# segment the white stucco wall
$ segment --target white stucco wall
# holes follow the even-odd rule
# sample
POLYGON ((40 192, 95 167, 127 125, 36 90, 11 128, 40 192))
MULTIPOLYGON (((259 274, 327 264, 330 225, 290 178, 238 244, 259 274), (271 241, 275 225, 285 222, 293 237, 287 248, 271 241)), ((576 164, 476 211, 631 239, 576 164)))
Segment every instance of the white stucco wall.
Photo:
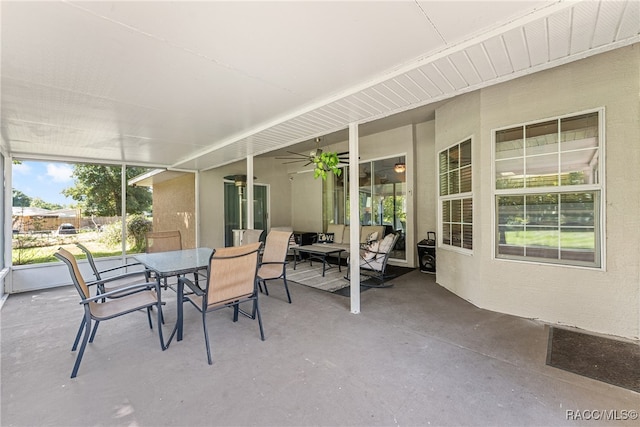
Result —
POLYGON ((436 111, 436 152, 469 136, 473 137, 474 193, 474 251, 472 256, 464 255, 438 247, 437 282, 480 307, 557 324, 573 326, 595 332, 638 339, 640 326, 640 176, 637 172, 640 168, 640 45, 634 45, 457 97, 436 111), (499 260, 493 259, 492 195, 494 179, 491 173, 491 131, 495 128, 599 108, 605 108, 605 252, 605 269, 580 268, 499 260))
POLYGON ((195 203, 195 174, 191 173, 187 173, 179 177, 159 183, 154 185, 153 192, 153 231, 164 231, 177 230, 181 232, 182 248, 196 248, 195 203))
MULTIPOLYGON (((224 246, 224 176, 238 174, 246 174, 246 160, 200 173, 199 196, 200 246, 216 248, 224 246)), ((286 172, 282 170, 281 161, 270 158, 254 158, 254 175, 257 179, 253 183, 268 185, 269 203, 269 218, 270 226, 278 226, 291 225, 291 185, 286 172)))
POLYGON ((308 171, 292 174, 290 181, 292 200, 292 226, 295 231, 308 232, 322 232, 322 178, 315 179, 313 172, 308 171))
POLYGON ((437 164, 435 146, 435 119, 427 122, 415 125, 415 163, 414 167, 415 171, 415 196, 416 238, 417 242, 427 237, 427 232, 432 231, 437 232, 437 171, 436 166, 437 164))

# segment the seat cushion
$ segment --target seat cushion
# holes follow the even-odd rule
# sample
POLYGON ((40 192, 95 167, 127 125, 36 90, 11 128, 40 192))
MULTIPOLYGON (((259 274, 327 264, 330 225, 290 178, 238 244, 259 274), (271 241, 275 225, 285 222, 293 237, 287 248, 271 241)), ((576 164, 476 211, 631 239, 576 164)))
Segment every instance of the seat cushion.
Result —
POLYGON ((379 248, 379 252, 385 254, 391 251, 394 239, 395 239, 395 235, 393 234, 388 234, 380 243, 379 248))
POLYGON ((373 241, 369 246, 362 256, 365 260, 369 261, 375 259, 377 254, 378 255, 380 243, 379 241, 373 241))
POLYGON ((366 243, 370 241, 370 240, 374 240, 373 237, 375 234, 375 240, 380 240, 384 237, 385 227, 381 225, 366 225, 361 227, 360 236, 360 243, 366 243))
POLYGON ((333 233, 334 237, 333 242, 338 244, 342 244, 343 242, 343 235, 345 227, 344 224, 328 224, 326 233, 333 233))

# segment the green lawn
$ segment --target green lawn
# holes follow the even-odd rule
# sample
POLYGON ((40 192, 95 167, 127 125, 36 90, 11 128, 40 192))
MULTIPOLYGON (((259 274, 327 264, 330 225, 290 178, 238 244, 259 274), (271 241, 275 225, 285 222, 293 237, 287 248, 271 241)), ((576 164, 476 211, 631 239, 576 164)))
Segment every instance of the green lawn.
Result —
POLYGON ((560 246, 564 249, 595 249, 595 236, 593 232, 573 231, 565 231, 561 232, 550 230, 529 230, 525 231, 506 231, 505 236, 506 244, 516 246, 529 246, 558 248, 558 236, 560 233, 560 246))
POLYGON ((73 253, 77 258, 82 259, 86 258, 83 252, 75 246, 76 242, 80 243, 87 247, 97 259, 98 257, 117 256, 121 255, 121 246, 111 247, 101 243, 98 239, 98 234, 94 232, 82 232, 75 235, 67 235, 59 236, 55 235, 45 236, 25 236, 27 235, 14 236, 13 242, 12 257, 13 265, 22 265, 55 262, 58 260, 53 255, 59 247, 63 247, 73 253))

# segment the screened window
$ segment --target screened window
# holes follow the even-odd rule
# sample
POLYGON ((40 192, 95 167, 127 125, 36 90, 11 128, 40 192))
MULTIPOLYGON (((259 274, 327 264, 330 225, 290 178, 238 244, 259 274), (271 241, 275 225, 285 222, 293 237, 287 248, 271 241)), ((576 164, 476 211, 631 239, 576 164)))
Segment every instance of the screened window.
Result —
POLYGON ((13 196, 12 211, 12 265, 38 264, 55 261, 53 254, 61 246, 80 257, 85 256, 75 245, 80 243, 89 249, 95 257, 122 256, 125 249, 127 253, 144 252, 145 222, 151 227, 152 189, 141 185, 127 187, 124 201, 126 216, 123 221, 122 197, 123 179, 130 179, 148 172, 147 168, 127 166, 123 174, 122 165, 114 166, 102 164, 74 163, 28 160, 15 160, 12 169, 13 196))
POLYGON ((439 199, 441 223, 441 244, 468 250, 473 250, 473 207, 472 184, 472 165, 471 138, 462 142, 454 145, 444 150, 439 153, 439 199))
POLYGON ((512 127, 495 131, 495 159, 496 257, 503 258, 599 267, 601 263, 600 232, 601 187, 600 154, 601 113, 598 111, 512 127))

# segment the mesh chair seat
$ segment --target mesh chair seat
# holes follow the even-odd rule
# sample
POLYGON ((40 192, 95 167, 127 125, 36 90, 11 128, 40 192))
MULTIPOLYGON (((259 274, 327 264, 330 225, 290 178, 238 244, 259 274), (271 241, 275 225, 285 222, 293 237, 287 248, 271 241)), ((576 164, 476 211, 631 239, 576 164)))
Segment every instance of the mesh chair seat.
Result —
POLYGON ((276 279, 280 278, 283 274, 283 268, 281 263, 273 264, 262 263, 259 270, 259 275, 260 279, 267 280, 276 279))
MULTIPOLYGON (((249 294, 241 295, 236 297, 230 298, 226 300, 217 302, 212 304, 207 304, 207 309, 209 310, 234 303, 234 302, 251 297, 253 293, 247 293, 249 294)), ((204 295, 190 294, 185 296, 191 303, 202 308, 204 295)))
POLYGON ((97 302, 93 301, 89 303, 92 316, 98 320, 106 320, 117 316, 123 313, 135 311, 146 308, 146 307, 157 303, 156 293, 148 291, 150 292, 140 292, 133 294, 126 294, 130 297, 124 298, 119 298, 111 299, 105 302, 97 302))

